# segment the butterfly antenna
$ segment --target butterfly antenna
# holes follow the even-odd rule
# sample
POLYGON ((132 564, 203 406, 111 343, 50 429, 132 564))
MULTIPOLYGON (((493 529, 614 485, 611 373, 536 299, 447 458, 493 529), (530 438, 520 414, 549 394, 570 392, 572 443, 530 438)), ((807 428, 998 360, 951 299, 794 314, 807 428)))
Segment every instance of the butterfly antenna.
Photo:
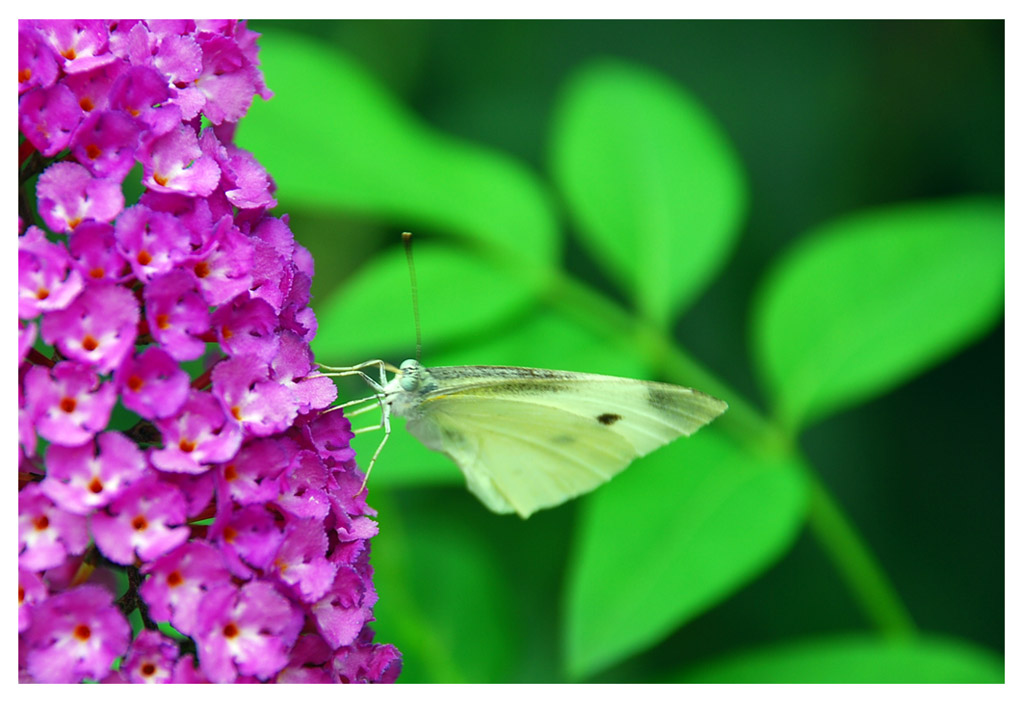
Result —
POLYGON ((420 322, 418 303, 418 293, 416 277, 412 251, 412 232, 403 232, 402 237, 409 269, 412 297, 414 319, 416 338, 416 360, 421 361, 421 347, 422 349, 420 322))

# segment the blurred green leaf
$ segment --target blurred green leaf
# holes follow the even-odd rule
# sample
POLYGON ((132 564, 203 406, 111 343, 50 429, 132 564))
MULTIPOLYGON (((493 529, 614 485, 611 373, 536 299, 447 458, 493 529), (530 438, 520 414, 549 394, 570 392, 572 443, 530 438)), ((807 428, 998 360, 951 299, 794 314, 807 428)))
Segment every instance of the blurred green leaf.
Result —
POLYGON ((758 457, 718 436, 713 427, 649 455, 586 499, 574 547, 567 586, 566 635, 567 664, 571 678, 581 679, 649 647, 725 597, 770 565, 791 544, 803 519, 805 492, 802 470, 793 459, 758 457))
MULTIPOLYGON (((257 154, 280 187, 276 195, 291 208, 374 215, 418 232, 418 274, 423 284, 424 332, 434 340, 495 322, 511 308, 526 304, 539 281, 529 273, 556 260, 560 246, 557 226, 545 188, 527 168, 507 156, 452 138, 432 129, 390 95, 376 79, 331 46, 276 30, 260 37, 261 66, 275 95, 271 101, 256 101, 239 130, 238 143, 257 154), (457 237, 468 249, 459 256, 463 266, 440 269, 427 250, 435 232, 457 237)), ((388 251, 381 262, 316 308, 321 324, 316 346, 321 357, 340 365, 359 361, 343 357, 374 357, 413 347, 408 273, 400 251, 388 251)), ((335 248, 345 248, 345 232, 338 232, 335 248)), ((330 277, 330 272, 318 271, 318 277, 330 277)))
POLYGON ((696 98, 651 70, 617 61, 606 60, 588 64, 573 76, 565 88, 555 118, 551 148, 552 170, 587 246, 649 318, 664 326, 708 285, 724 263, 736 239, 745 213, 747 196, 743 168, 724 133, 696 98))
POLYGON ((403 653, 402 683, 502 682, 510 678, 507 669, 515 667, 517 660, 513 656, 521 640, 519 623, 508 607, 514 601, 508 580, 501 569, 500 555, 480 531, 469 530, 463 516, 438 503, 404 506, 401 515, 386 493, 375 492, 374 505, 380 509, 380 533, 373 540, 374 580, 380 599, 375 608, 376 641, 394 643, 403 653))
MULTIPOLYGON (((399 221, 410 220, 445 230, 529 260, 551 262, 559 249, 556 224, 545 189, 531 172, 512 158, 437 132, 400 104, 376 79, 340 51, 310 38, 273 30, 259 39, 261 68, 275 95, 271 101, 256 101, 239 129, 238 144, 255 152, 279 185, 278 197, 293 206, 367 213, 399 221)), ((339 233, 339 246, 344 246, 344 235, 339 233)))
POLYGON ((510 365, 554 369, 632 377, 646 377, 649 373, 644 359, 629 340, 621 336, 610 338, 547 306, 536 305, 523 312, 519 318, 491 331, 486 331, 464 344, 447 349, 434 359, 426 359, 429 365, 510 365))
MULTIPOLYGON (((534 307, 507 325, 459 345, 450 346, 437 355, 432 355, 428 344, 423 361, 429 366, 490 364, 529 366, 632 377, 647 377, 646 367, 634 347, 621 340, 609 340, 550 309, 534 307)), ((379 459, 379 470, 375 469, 372 481, 375 487, 409 486, 432 484, 464 484, 463 476, 454 463, 445 457, 424 447, 404 429, 404 420, 393 420, 393 432, 379 459)), ((359 434, 352 442, 361 466, 365 467, 380 441, 381 432, 359 434)), ((380 418, 376 411, 354 419, 356 427, 372 425, 380 418)))
POLYGON ((1002 658, 988 650, 967 642, 944 637, 926 636, 907 642, 887 641, 868 635, 841 635, 808 640, 800 643, 767 647, 747 653, 727 656, 713 662, 683 672, 676 682, 722 683, 1004 683, 1004 664, 1002 658))
MULTIPOLYGON (((401 359, 415 357, 416 336, 408 265, 402 247, 395 247, 383 252, 316 306, 319 328, 313 346, 318 361, 337 366, 353 365, 367 359, 400 352, 401 359)), ((532 294, 522 277, 513 277, 462 248, 437 242, 421 241, 415 245, 416 269, 422 330, 427 351, 453 338, 463 337, 491 326, 526 306, 532 294)), ((390 361, 397 366, 402 359, 390 361)))
POLYGON ((760 373, 783 422, 793 427, 884 392, 948 356, 985 332, 998 320, 1002 308, 1004 281, 1004 211, 1002 201, 981 197, 899 206, 855 215, 815 229, 775 265, 756 295, 753 322, 753 341, 760 373))

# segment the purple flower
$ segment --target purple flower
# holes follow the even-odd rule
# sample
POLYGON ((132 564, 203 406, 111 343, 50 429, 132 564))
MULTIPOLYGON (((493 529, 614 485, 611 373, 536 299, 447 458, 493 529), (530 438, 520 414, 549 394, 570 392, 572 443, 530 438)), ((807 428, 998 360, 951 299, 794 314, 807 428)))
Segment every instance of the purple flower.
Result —
POLYGON ((249 153, 230 144, 226 150, 223 158, 217 159, 223 177, 232 188, 225 188, 225 195, 231 204, 238 208, 250 209, 255 208, 273 208, 278 204, 271 194, 272 184, 265 168, 249 153))
POLYGON ((122 110, 134 117, 143 117, 147 111, 164 102, 170 97, 166 81, 159 73, 151 68, 142 66, 132 66, 121 73, 112 87, 110 94, 111 106, 117 109, 122 110))
POLYGON ((283 540, 283 536, 276 524, 274 515, 266 508, 256 505, 250 505, 240 509, 232 506, 230 502, 222 501, 219 506, 216 520, 210 528, 210 537, 219 547, 232 573, 241 578, 253 577, 253 569, 264 570, 268 568, 283 540))
POLYGON ((201 473, 209 469, 209 464, 225 462, 234 456, 241 444, 242 432, 237 423, 227 418, 216 399, 209 393, 190 390, 188 399, 175 417, 157 420, 156 425, 163 435, 164 448, 151 451, 151 460, 156 467, 162 470, 174 472, 201 473))
MULTIPOLYGON (((181 34, 167 34, 160 38, 158 48, 153 58, 154 66, 160 73, 168 78, 171 85, 178 87, 194 82, 198 77, 202 68, 203 51, 193 36, 181 34)), ((186 121, 192 117, 185 117, 186 121)))
POLYGON ((344 683, 393 683, 400 674, 402 664, 400 652, 391 644, 371 644, 372 634, 367 628, 356 644, 340 648, 335 654, 332 669, 338 679, 344 683))
POLYGON ((188 538, 189 528, 183 525, 186 520, 184 499, 178 489, 151 476, 148 480, 132 484, 104 510, 96 512, 91 519, 91 530, 98 547, 105 556, 118 563, 127 564, 134 562, 136 554, 142 560, 153 560, 182 544, 188 538))
POLYGON ((258 72, 238 44, 229 37, 213 37, 201 41, 203 60, 202 73, 195 82, 205 98, 203 111, 213 124, 218 125, 225 121, 236 122, 246 113, 258 88, 258 72))
POLYGON ((210 330, 210 317, 208 307, 200 295, 197 279, 188 272, 178 269, 153 279, 145 287, 144 294, 147 322, 152 336, 170 356, 179 361, 195 359, 202 355, 206 344, 198 337, 210 330))
POLYGON ((178 644, 169 637, 157 631, 143 630, 136 636, 119 672, 130 683, 176 683, 175 673, 179 652, 178 644))
POLYGON ((27 320, 34 318, 43 312, 64 309, 83 289, 83 280, 79 272, 70 268, 70 259, 63 244, 50 242, 39 228, 32 226, 19 239, 19 318, 27 320))
POLYGON ((46 585, 37 573, 19 567, 19 580, 18 591, 19 595, 18 616, 18 633, 24 632, 31 624, 33 607, 46 599, 48 593, 46 585))
POLYGON ((312 519, 288 521, 282 544, 273 561, 273 572, 281 581, 295 590, 302 602, 313 603, 322 598, 333 583, 339 565, 330 561, 327 556, 328 540, 322 522, 312 519))
POLYGON ((135 164, 134 153, 140 131, 136 122, 123 112, 115 111, 95 110, 85 119, 76 132, 71 143, 72 153, 79 162, 88 168, 94 176, 111 179, 120 183, 135 164))
POLYGON ((314 376, 308 377, 314 370, 312 353, 308 346, 291 331, 285 330, 280 333, 280 348, 277 355, 271 363, 272 378, 291 391, 298 403, 298 413, 308 413, 312 410, 326 408, 337 398, 337 388, 329 378, 314 376))
POLYGON ((129 263, 137 277, 143 281, 149 281, 152 277, 171 271, 186 258, 190 251, 190 234, 171 214, 152 210, 143 205, 135 205, 125 210, 119 217, 115 226, 115 237, 119 250, 129 263))
POLYGON ((144 139, 141 149, 141 157, 144 173, 144 184, 155 191, 196 196, 210 196, 220 180, 220 170, 213 156, 203 154, 195 131, 186 125, 182 124, 168 133, 144 139))
POLYGON ((248 356, 259 362, 268 363, 277 354, 281 340, 277 337, 278 319, 272 307, 262 299, 239 295, 226 305, 222 305, 213 316, 211 322, 222 348, 229 354, 235 356, 248 356))
POLYGON ((372 608, 377 599, 376 593, 372 588, 354 568, 341 566, 327 595, 313 606, 312 611, 317 622, 320 633, 331 647, 335 649, 352 644, 372 614, 372 608))
POLYGON ((95 283, 88 287, 65 309, 48 313, 43 318, 41 330, 43 339, 56 347, 67 357, 93 366, 102 373, 108 373, 117 367, 130 352, 135 342, 139 315, 139 306, 131 292, 120 286, 104 283, 95 283))
POLYGON ((76 163, 61 162, 52 165, 42 174, 37 184, 37 196, 40 214, 48 226, 55 232, 66 233, 72 231, 83 221, 90 218, 99 221, 110 221, 124 208, 124 197, 118 182, 92 176, 86 168, 76 163))
POLYGON ((328 491, 329 479, 329 472, 326 466, 316 454, 307 450, 303 450, 296 454, 288 471, 281 479, 279 494, 275 504, 294 517, 301 518, 311 517, 324 520, 330 512, 331 498, 328 491))
POLYGON ((274 181, 254 155, 233 144, 238 122, 256 95, 271 98, 258 67, 257 35, 235 20, 20 21, 19 26, 19 107, 21 184, 36 179, 36 199, 20 199, 19 238, 18 419, 19 443, 19 678, 29 682, 341 682, 394 680, 401 663, 395 647, 374 644, 369 622, 377 598, 367 555, 377 528, 350 445, 351 427, 341 412, 322 413, 338 394, 331 381, 318 375, 310 346, 318 324, 309 303, 314 260, 291 232, 287 215, 272 216, 274 181), (141 164, 143 195, 125 207, 125 194, 141 164), (125 615, 138 606, 143 625, 133 640, 125 615), (191 642, 156 632, 154 622, 168 622, 191 642), (141 562, 142 585, 131 575, 141 562))
POLYGON ((75 130, 82 120, 83 112, 74 94, 66 85, 61 83, 46 87, 41 87, 24 94, 19 103, 19 128, 29 142, 45 156, 53 156, 67 147, 75 130))
POLYGON ((124 654, 129 645, 131 630, 123 615, 113 606, 110 593, 98 586, 83 585, 53 596, 34 606, 32 624, 25 637, 27 671, 35 681, 49 683, 74 683, 86 678, 100 680, 107 675, 115 658, 124 654))
POLYGON ((18 66, 19 94, 23 93, 35 87, 48 87, 56 81, 58 73, 56 56, 48 44, 28 22, 19 21, 19 62, 18 66))
POLYGON ((253 247, 249 239, 238 231, 229 218, 224 217, 217 224, 212 235, 199 252, 195 253, 192 260, 194 272, 200 283, 201 290, 208 304, 218 306, 233 299, 238 295, 248 291, 252 280, 250 272, 253 259, 253 247))
POLYGON ((324 640, 317 634, 301 634, 292 650, 291 657, 288 666, 281 671, 276 678, 276 682, 301 684, 306 683, 330 683, 335 682, 332 676, 331 664, 333 653, 324 640))
POLYGON ((289 388, 269 378, 269 366, 256 357, 251 355, 239 355, 219 363, 212 372, 213 391, 231 417, 240 423, 246 432, 256 436, 266 436, 283 431, 290 426, 298 411, 298 400, 289 388))
POLYGON ((218 491, 225 493, 235 502, 242 506, 272 501, 278 497, 281 476, 290 467, 291 457, 295 450, 294 444, 282 439, 265 438, 251 441, 245 444, 235 457, 221 467, 221 484, 218 491))
POLYGON ((33 484, 25 487, 19 494, 19 566, 26 570, 41 571, 60 566, 68 556, 81 554, 88 544, 89 540, 85 517, 69 513, 59 507, 43 494, 38 485, 33 484))
POLYGON ((106 52, 108 35, 105 22, 97 20, 49 20, 37 22, 37 27, 40 33, 50 44, 63 60, 63 70, 69 74, 80 73, 113 61, 116 57, 106 52))
POLYGON ((18 404, 19 460, 19 467, 23 467, 23 461, 28 457, 34 455, 36 451, 37 439, 34 423, 33 411, 28 408, 23 386, 19 386, 18 404))
POLYGON ((144 455, 135 444, 122 434, 112 431, 98 434, 95 444, 91 441, 79 446, 50 445, 46 455, 48 474, 40 484, 42 492, 65 511, 85 515, 108 504, 119 496, 127 486, 143 477, 147 466, 144 455))
POLYGON ((87 282, 91 280, 102 281, 123 282, 131 273, 126 260, 117 250, 113 227, 106 222, 86 221, 77 227, 69 236, 69 249, 73 265, 87 282))
POLYGON ((62 81, 72 92, 75 96, 81 109, 87 113, 95 111, 104 111, 111 108, 111 97, 112 89, 118 78, 128 67, 124 62, 114 61, 91 71, 69 75, 62 81))
POLYGON ((36 366, 27 371, 24 381, 27 413, 34 423, 39 435, 51 442, 66 445, 78 445, 91 440, 94 435, 105 428, 116 399, 116 393, 111 382, 101 382, 99 376, 87 366, 71 361, 57 363, 52 370, 36 366))
POLYGON ((183 545, 144 567, 144 571, 148 576, 141 589, 141 596, 146 600, 153 618, 160 621, 168 621, 182 633, 193 635, 196 629, 196 617, 200 604, 208 593, 218 585, 229 584, 230 574, 221 553, 211 545, 203 541, 195 540, 183 545))
POLYGON ((268 583, 254 580, 239 589, 227 584, 212 589, 200 605, 197 617, 197 630, 194 636, 205 672, 214 682, 232 682, 239 674, 263 678, 270 678, 287 664, 289 649, 295 641, 302 624, 301 615, 292 604, 268 583))
POLYGON ((150 347, 137 356, 125 360, 115 373, 114 380, 120 393, 125 407, 148 419, 162 418, 177 413, 186 401, 189 391, 189 378, 170 355, 159 347, 150 347))

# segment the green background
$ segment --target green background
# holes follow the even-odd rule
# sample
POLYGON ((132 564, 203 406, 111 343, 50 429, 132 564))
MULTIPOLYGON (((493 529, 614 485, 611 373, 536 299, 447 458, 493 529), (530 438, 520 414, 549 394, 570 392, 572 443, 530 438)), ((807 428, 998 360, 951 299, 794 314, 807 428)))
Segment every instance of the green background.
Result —
MULTIPOLYGON (((523 520, 492 515, 464 490, 458 470, 396 430, 368 483, 381 528, 373 546, 379 637, 405 652, 404 682, 711 681, 1002 681, 1004 644, 1003 379, 1003 26, 1001 22, 253 22, 273 100, 256 103, 239 127, 238 142, 268 167, 296 237, 315 255, 314 304, 321 327, 313 347, 324 364, 347 365, 375 356, 397 363, 415 354, 409 284, 397 233, 415 232, 425 364, 520 364, 661 379, 701 388, 730 402, 730 411, 710 428, 647 457, 592 495, 523 520)), ((379 436, 366 434, 358 450, 371 453, 379 436)), ((349 399, 367 392, 343 385, 349 399)))

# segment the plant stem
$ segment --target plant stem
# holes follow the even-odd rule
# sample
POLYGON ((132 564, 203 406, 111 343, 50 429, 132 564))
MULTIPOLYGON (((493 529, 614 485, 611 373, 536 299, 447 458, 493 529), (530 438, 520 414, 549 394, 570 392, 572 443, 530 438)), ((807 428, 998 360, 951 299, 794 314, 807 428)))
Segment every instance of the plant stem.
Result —
POLYGON ((660 329, 637 318, 608 298, 561 272, 547 272, 546 301, 589 328, 599 330, 601 334, 630 332, 653 367, 663 369, 667 378, 691 385, 728 401, 730 411, 715 423, 746 446, 759 452, 781 452, 791 456, 805 469, 809 494, 808 519, 810 530, 846 584, 850 593, 879 632, 890 638, 912 637, 916 629, 907 609, 879 563, 855 528, 797 448, 795 440, 777 424, 766 418, 750 403, 677 347, 660 329))
POLYGON ((846 583, 852 595, 878 630, 886 637, 894 639, 910 638, 916 634, 916 625, 885 572, 862 538, 808 463, 804 462, 809 492, 808 519, 811 531, 846 583))

